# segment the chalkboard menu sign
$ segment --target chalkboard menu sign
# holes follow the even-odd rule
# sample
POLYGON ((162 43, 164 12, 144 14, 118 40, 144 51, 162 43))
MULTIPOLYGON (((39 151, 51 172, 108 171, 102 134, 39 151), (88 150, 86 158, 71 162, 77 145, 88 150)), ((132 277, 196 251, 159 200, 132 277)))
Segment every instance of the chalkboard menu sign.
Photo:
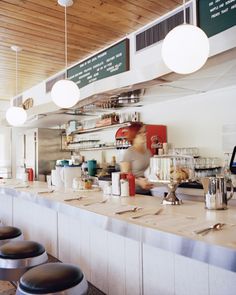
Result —
POLYGON ((236 0, 198 0, 198 22, 200 28, 206 33, 208 37, 210 37, 219 33, 235 25, 236 25, 236 0))
POLYGON ((129 39, 126 39, 93 56, 82 62, 67 70, 67 77, 78 85, 79 89, 91 83, 107 77, 109 77, 129 70, 129 39))

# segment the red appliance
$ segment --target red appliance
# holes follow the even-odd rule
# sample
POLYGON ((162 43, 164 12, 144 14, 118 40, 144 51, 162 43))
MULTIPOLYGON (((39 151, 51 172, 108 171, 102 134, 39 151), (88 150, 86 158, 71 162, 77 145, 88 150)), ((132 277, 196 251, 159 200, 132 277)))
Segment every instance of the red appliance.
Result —
MULTIPOLYGON (((158 148, 162 148, 162 144, 167 141, 167 127, 164 125, 146 125, 145 123, 146 131, 146 136, 147 148, 151 151, 153 155, 158 153, 157 152, 158 148)), ((115 136, 117 149, 123 149, 128 148, 131 144, 128 139, 129 137, 129 126, 125 127, 123 127, 118 129, 115 136)))
POLYGON ((34 179, 34 173, 32 168, 27 168, 26 170, 28 174, 28 181, 33 181, 34 179))

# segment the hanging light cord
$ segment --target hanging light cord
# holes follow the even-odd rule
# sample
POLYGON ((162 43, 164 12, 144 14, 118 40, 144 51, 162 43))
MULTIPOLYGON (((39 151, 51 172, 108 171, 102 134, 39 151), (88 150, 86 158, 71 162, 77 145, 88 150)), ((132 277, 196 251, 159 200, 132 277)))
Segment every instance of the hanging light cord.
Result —
POLYGON ((65 7, 65 79, 67 79, 67 15, 66 4, 65 7))
POLYGON ((16 83, 15 94, 17 97, 18 91, 18 50, 14 51, 16 52, 16 67, 15 65, 16 69, 16 83))
POLYGON ((183 0, 183 12, 184 24, 186 24, 186 2, 187 1, 183 0))

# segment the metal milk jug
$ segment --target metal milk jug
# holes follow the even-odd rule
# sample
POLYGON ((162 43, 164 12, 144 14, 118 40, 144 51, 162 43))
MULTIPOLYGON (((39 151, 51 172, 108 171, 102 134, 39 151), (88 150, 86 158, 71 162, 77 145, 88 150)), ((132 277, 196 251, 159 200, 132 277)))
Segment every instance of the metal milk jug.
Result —
POLYGON ((227 195, 227 183, 226 179, 222 176, 218 176, 214 177, 210 177, 204 178, 203 182, 205 198, 205 206, 207 209, 214 210, 222 210, 227 209, 227 204, 228 200, 232 198, 233 194, 233 187, 231 182, 230 184, 231 190, 228 194, 230 195, 227 195))

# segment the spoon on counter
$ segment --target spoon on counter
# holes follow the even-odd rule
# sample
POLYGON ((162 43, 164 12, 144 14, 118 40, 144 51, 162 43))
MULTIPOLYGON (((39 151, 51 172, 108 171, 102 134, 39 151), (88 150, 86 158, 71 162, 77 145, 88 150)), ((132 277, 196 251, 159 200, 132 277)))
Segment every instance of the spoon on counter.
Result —
POLYGON ((215 224, 210 226, 204 229, 195 231, 193 231, 197 234, 206 235, 208 233, 213 230, 221 230, 222 228, 225 224, 223 223, 217 223, 215 224))

